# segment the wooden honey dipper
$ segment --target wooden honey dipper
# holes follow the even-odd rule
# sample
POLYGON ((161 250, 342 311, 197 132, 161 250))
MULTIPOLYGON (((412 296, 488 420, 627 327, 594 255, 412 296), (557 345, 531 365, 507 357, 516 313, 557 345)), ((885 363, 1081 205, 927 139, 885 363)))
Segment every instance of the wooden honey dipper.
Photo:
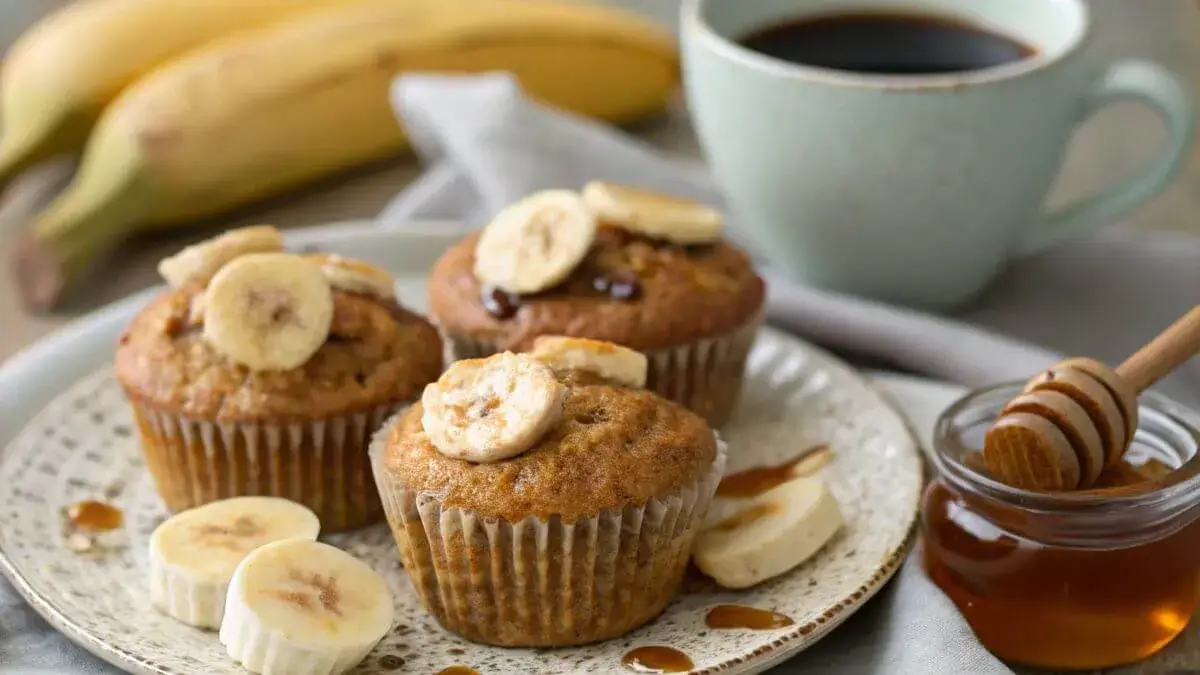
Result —
POLYGON ((1200 306, 1195 307, 1114 369, 1094 359, 1072 357, 1031 378, 1021 393, 1006 406, 985 436, 983 458, 987 469, 996 479, 1018 488, 1041 491, 1060 491, 1091 487, 1104 469, 1119 463, 1133 439, 1138 423, 1137 395, 1200 351, 1200 306))

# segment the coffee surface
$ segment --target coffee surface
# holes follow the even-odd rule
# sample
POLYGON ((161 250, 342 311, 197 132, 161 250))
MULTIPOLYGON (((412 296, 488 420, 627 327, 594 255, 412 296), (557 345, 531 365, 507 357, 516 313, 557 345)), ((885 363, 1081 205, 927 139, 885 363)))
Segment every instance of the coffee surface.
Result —
POLYGON ((972 71, 1012 62, 1031 56, 1034 50, 1016 40, 973 25, 946 18, 912 14, 857 13, 795 19, 783 22, 752 32, 740 41, 743 46, 771 57, 799 64, 846 71, 895 75, 914 75, 972 71))

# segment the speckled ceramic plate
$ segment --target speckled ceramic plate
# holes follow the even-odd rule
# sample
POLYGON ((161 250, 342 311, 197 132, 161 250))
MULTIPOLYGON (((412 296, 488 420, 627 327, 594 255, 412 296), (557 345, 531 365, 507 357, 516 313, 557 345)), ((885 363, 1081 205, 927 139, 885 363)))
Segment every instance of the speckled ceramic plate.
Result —
MULTIPOLYGON (((781 461, 811 446, 828 442, 836 458, 824 471, 843 510, 847 527, 814 558, 782 577, 745 592, 721 592, 701 585, 684 592, 657 621, 620 639, 587 647, 552 650, 499 649, 468 643, 444 631, 421 609, 399 565, 389 534, 383 526, 329 539, 386 574, 395 597, 398 625, 359 669, 365 673, 396 671, 432 673, 452 664, 468 665, 484 673, 622 672, 621 657, 635 646, 670 645, 688 654, 698 673, 746 673, 763 671, 815 643, 871 597, 895 570, 906 552, 916 515, 923 470, 917 446, 899 415, 853 370, 816 348, 767 328, 753 350, 741 410, 724 434, 730 445, 730 471, 781 461), (705 629, 706 609, 724 602, 779 611, 795 620, 793 626, 765 631, 705 629)), ((113 339, 147 297, 138 295, 72 325, 6 363, 0 375, 0 570, 50 623, 99 656, 130 671, 148 673, 238 673, 214 635, 176 623, 151 609, 145 581, 147 537, 165 516, 133 437, 130 417, 108 365, 113 339), (63 508, 84 499, 104 499, 124 509, 126 524, 96 553, 72 553, 63 538, 63 508)), ((292 241, 358 257, 389 267, 399 275, 401 299, 413 306, 423 307, 423 278, 427 268, 452 239, 440 233, 384 233, 359 224, 299 233, 292 241)))

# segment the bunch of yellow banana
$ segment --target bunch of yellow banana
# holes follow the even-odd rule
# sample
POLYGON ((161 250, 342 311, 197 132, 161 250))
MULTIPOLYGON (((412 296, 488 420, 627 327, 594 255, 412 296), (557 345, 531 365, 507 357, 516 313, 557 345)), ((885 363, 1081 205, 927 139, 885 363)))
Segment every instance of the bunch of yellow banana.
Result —
POLYGON ((121 90, 168 59, 232 33, 266 26, 333 3, 347 4, 348 0, 104 0, 72 3, 36 24, 11 47, 0 71, 0 105, 4 116, 0 125, 0 186, 26 167, 54 155, 79 150, 101 111, 121 90))
MULTIPOLYGON (((41 216, 17 251, 18 279, 27 303, 48 308, 91 260, 137 229, 214 214, 322 176, 398 152, 407 144, 388 101, 389 82, 401 72, 512 72, 532 97, 576 113, 623 123, 663 111, 678 81, 678 62, 672 35, 635 15, 612 8, 563 0, 208 0, 90 0, 84 5, 124 5, 168 16, 176 6, 271 5, 285 19, 271 22, 263 9, 257 28, 237 31, 194 48, 195 27, 171 47, 183 52, 127 86, 107 105, 91 133, 76 179, 41 216)), ((4 122, 21 118, 14 110, 45 105, 48 111, 83 110, 83 115, 56 113, 66 127, 84 119, 120 86, 116 70, 132 78, 153 59, 149 48, 127 55, 103 77, 82 77, 73 89, 62 77, 52 105, 15 90, 35 91, 31 83, 9 87, 8 73, 21 65, 16 55, 5 73, 4 122)), ((45 144, 32 158, 63 148, 45 144)), ((159 37, 159 55, 170 51, 159 37)))

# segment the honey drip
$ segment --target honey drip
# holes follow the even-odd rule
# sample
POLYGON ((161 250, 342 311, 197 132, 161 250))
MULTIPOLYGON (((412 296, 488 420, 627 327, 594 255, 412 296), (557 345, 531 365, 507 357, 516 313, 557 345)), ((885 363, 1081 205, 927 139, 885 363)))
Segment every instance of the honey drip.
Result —
POLYGON ((790 617, 776 612, 738 605, 717 605, 709 610, 705 618, 706 625, 712 629, 734 629, 767 630, 780 628, 794 625, 794 621, 790 617))
POLYGON ((779 465, 753 468, 728 475, 721 480, 716 493, 718 497, 735 498, 747 498, 755 496, 795 478, 814 474, 831 461, 832 455, 828 445, 819 445, 800 453, 797 457, 779 465))
POLYGON ((118 508, 102 502, 89 500, 80 502, 73 505, 67 510, 67 518, 71 528, 95 532, 105 532, 117 529, 123 524, 123 512, 118 508))
POLYGON ((471 667, 462 665, 453 665, 438 671, 437 675, 481 675, 478 671, 471 667))
POLYGON ((668 646, 656 645, 650 645, 633 649, 625 654, 621 662, 624 667, 637 673, 673 673, 690 671, 695 667, 693 662, 684 652, 668 646))

